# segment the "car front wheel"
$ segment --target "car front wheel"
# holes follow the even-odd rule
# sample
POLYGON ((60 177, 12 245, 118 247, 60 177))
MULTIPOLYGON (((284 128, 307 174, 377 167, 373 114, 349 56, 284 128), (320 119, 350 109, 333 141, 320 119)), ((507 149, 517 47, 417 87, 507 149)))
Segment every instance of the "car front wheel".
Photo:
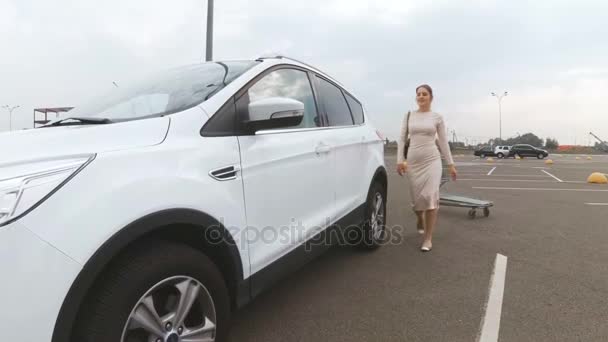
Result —
POLYGON ((184 245, 160 242, 152 242, 137 246, 114 262, 109 271, 105 274, 89 296, 81 321, 77 325, 74 341, 85 342, 104 342, 109 341, 138 342, 223 341, 227 338, 230 310, 229 295, 221 273, 209 258, 196 250, 184 245))
POLYGON ((384 240, 386 232, 385 230, 386 216, 386 188, 379 182, 374 182, 370 188, 365 206, 365 213, 364 220, 360 225, 356 231, 356 238, 353 239, 351 234, 353 230, 349 230, 347 234, 350 235, 349 240, 355 243, 359 248, 370 250, 376 249, 381 246, 384 240))
POLYGON ((544 159, 545 157, 545 155, 543 154, 538 154, 537 157, 539 159, 544 159))
POLYGON ((498 153, 497 156, 499 159, 503 159, 504 158, 504 154, 502 153, 498 153))

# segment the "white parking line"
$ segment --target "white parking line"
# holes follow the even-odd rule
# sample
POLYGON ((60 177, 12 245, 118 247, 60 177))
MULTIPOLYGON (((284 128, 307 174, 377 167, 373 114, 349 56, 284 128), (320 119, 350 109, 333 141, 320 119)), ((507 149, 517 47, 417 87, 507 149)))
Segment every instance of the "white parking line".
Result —
MULTIPOLYGON (((490 179, 484 178, 486 179, 478 178, 468 178, 464 179, 458 179, 458 181, 470 181, 491 182, 524 182, 545 183, 557 183, 556 181, 552 180, 551 181, 547 180, 532 180, 510 179, 490 179)), ((582 184, 588 182, 580 181, 565 181, 562 183, 582 184)))
POLYGON ((586 205, 593 206, 608 206, 608 203, 585 203, 586 205))
POLYGON ((559 182, 563 182, 563 181, 550 173, 544 170, 541 170, 541 171, 555 179, 559 182))
POLYGON ((472 187, 473 189, 492 190, 506 190, 539 191, 564 191, 587 192, 608 192, 608 189, 601 190, 599 189, 570 189, 548 188, 519 188, 499 187, 472 187))
MULTIPOLYGON (((546 176, 535 174, 537 175, 516 175, 502 174, 498 175, 496 174, 492 174, 492 178, 497 177, 521 177, 540 178, 546 178, 546 176)), ((488 174, 478 173, 462 172, 464 173, 459 173, 459 175, 468 176, 481 176, 486 175, 488 174)))
POLYGON ((497 253, 493 272, 490 283, 488 299, 484 318, 482 322, 481 330, 477 342, 494 342, 498 341, 499 332, 504 291, 506 273, 507 257, 497 253))
POLYGON ((496 168, 495 166, 494 168, 489 171, 487 175, 489 176, 493 173, 496 168))

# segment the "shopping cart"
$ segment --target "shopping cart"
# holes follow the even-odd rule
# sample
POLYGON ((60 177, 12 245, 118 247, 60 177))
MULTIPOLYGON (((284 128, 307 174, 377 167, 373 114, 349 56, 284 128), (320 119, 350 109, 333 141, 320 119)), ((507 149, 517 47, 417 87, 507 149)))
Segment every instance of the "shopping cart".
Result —
MULTIPOLYGON (((440 205, 445 206, 470 208, 468 215, 471 219, 475 218, 477 214, 477 210, 483 210, 484 217, 488 217, 490 214, 490 207, 493 207, 493 202, 484 200, 476 199, 468 197, 443 193, 440 190, 440 205)), ((442 158, 442 177, 440 187, 441 187, 450 180, 449 172, 444 160, 442 158)))

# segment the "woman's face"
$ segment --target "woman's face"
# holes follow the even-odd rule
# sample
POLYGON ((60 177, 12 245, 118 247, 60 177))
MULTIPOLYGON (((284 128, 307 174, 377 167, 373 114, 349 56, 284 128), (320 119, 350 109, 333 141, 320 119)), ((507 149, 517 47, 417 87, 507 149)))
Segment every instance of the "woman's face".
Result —
POLYGON ((432 100, 431 101, 431 96, 429 92, 426 88, 422 87, 417 90, 416 99, 417 103, 419 107, 424 107, 429 106, 432 100))

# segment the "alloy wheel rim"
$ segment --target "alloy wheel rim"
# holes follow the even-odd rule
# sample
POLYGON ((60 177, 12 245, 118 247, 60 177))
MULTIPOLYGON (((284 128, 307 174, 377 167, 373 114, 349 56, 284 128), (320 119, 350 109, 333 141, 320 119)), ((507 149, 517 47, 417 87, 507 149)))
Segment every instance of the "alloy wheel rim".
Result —
POLYGON ((372 231, 373 236, 375 240, 379 240, 382 236, 384 224, 384 203, 382 195, 380 193, 376 193, 373 200, 372 205, 371 225, 372 231))
POLYGON ((148 290, 138 301, 130 313, 124 326, 120 342, 215 342, 217 321, 215 306, 208 290, 196 279, 186 276, 176 276, 162 280, 148 290))

